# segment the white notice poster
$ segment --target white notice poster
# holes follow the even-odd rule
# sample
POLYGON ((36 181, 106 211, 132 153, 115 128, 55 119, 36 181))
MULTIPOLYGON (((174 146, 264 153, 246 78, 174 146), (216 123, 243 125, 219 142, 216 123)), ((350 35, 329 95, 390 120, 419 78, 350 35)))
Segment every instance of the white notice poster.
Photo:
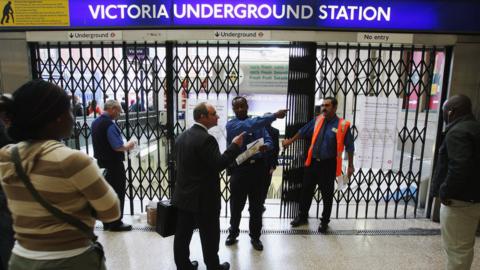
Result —
POLYGON ((355 142, 355 163, 357 168, 363 168, 382 169, 387 170, 392 168, 395 154, 397 137, 398 137, 397 122, 398 116, 401 106, 401 100, 396 97, 390 97, 358 96, 357 101, 357 117, 356 126, 358 130, 358 136, 355 142))

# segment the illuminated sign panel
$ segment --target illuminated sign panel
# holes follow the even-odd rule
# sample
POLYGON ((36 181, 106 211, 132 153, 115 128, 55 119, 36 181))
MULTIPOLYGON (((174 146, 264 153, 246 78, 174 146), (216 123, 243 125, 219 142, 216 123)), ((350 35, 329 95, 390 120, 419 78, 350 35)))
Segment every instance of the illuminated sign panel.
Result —
MULTIPOLYGON (((124 0, 72 0, 68 1, 69 28, 103 28, 107 27, 130 28, 216 28, 220 27, 237 28, 302 29, 316 30, 320 29, 341 30, 363 30, 441 32, 460 33, 480 33, 480 1, 462 0, 458 1, 444 0, 309 0, 148 0, 141 1, 124 0)), ((17 0, 10 8, 12 12, 24 2, 28 1, 17 0)), ((40 26, 45 28, 45 23, 39 24, 31 21, 20 26, 40 26)), ((25 9, 18 9, 17 16, 21 16, 25 9)), ((8 23, 0 27, 19 26, 8 23)), ((52 27, 62 27, 62 24, 51 24, 52 27)), ((51 1, 44 0, 45 4, 51 1)))

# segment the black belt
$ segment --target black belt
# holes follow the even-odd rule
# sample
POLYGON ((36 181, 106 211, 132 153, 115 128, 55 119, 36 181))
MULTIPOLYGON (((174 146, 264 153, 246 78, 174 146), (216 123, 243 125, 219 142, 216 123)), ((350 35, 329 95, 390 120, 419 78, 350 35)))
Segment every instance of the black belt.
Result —
POLYGON ((259 163, 265 159, 261 158, 258 158, 256 159, 249 159, 245 161, 241 164, 236 167, 241 167, 253 165, 259 163))
POLYGON ((336 160, 336 159, 334 156, 333 158, 323 159, 317 158, 313 158, 314 161, 318 162, 322 162, 336 160))

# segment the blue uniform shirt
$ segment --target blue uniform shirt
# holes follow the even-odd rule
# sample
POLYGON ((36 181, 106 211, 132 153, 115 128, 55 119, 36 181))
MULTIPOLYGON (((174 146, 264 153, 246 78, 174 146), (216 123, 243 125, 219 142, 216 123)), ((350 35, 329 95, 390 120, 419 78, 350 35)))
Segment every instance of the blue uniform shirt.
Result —
MULTIPOLYGON (((109 126, 108 130, 107 131, 107 138, 109 142, 112 149, 117 149, 123 146, 124 144, 119 127, 116 124, 112 119, 113 124, 109 126)), ((111 119, 109 115, 107 113, 103 113, 106 117, 111 119)))
MULTIPOLYGON (((339 122, 339 118, 335 115, 335 117, 329 121, 325 120, 323 125, 325 125, 325 134, 320 146, 316 144, 318 144, 318 137, 314 148, 312 157, 322 159, 320 160, 335 158, 337 153, 336 152, 336 130, 338 127, 339 122)), ((308 123, 299 130, 299 133, 302 138, 309 137, 313 136, 315 126, 316 118, 308 123)), ((349 153, 353 153, 354 149, 353 136, 350 131, 350 128, 348 128, 345 138, 344 142, 345 146, 345 151, 349 153)), ((319 136, 321 135, 319 132, 319 136)))
MULTIPOLYGON (((276 119, 272 113, 271 115, 259 117, 252 118, 248 117, 246 119, 242 120, 235 118, 227 122, 226 126, 227 136, 227 145, 231 144, 234 137, 242 133, 242 132, 246 132, 241 150, 242 152, 246 150, 246 145, 260 138, 264 138, 264 144, 267 145, 268 149, 273 149, 273 143, 271 138, 267 131, 266 132, 265 126, 271 123, 276 119)), ((252 157, 253 159, 262 157, 262 153, 258 153, 252 157)))

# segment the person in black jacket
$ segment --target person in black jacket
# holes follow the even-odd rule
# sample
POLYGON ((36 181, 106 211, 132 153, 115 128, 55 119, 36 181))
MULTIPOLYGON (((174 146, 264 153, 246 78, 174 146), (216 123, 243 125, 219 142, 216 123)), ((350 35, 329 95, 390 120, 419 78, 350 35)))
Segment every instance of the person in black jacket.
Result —
POLYGON ((433 178, 433 196, 439 196, 442 203, 440 213, 441 231, 443 245, 447 255, 447 264, 446 269, 470 269, 474 254, 475 233, 480 220, 480 180, 478 174, 478 167, 480 163, 480 123, 474 117, 472 113, 472 105, 470 99, 462 94, 450 98, 443 104, 443 114, 446 125, 445 138, 440 148, 433 178))
POLYGON ((235 137, 224 153, 220 155, 218 143, 215 138, 208 133, 208 129, 217 125, 218 117, 214 107, 206 103, 201 103, 194 108, 193 113, 195 124, 178 137, 175 144, 174 151, 177 169, 176 176, 176 182, 172 202, 178 210, 177 226, 174 241, 174 258, 178 270, 198 269, 198 261, 189 261, 189 246, 194 228, 198 225, 201 241, 204 261, 208 270, 229 269, 230 265, 226 262, 220 264, 218 254, 220 235, 220 225, 219 218, 221 206, 221 197, 219 173, 235 160, 239 154, 243 141, 243 134, 235 137))
MULTIPOLYGON (((5 195, 0 185, 0 270, 8 270, 8 264, 12 249, 14 245, 14 234, 12 226, 12 219, 11 214, 7 207, 7 200, 5 195)), ((4 117, 2 114, 0 122, 0 148, 4 146, 13 142, 7 134, 5 125, 3 121, 4 117)), ((0 99, 1 107, 3 105, 2 97, 0 99)))

